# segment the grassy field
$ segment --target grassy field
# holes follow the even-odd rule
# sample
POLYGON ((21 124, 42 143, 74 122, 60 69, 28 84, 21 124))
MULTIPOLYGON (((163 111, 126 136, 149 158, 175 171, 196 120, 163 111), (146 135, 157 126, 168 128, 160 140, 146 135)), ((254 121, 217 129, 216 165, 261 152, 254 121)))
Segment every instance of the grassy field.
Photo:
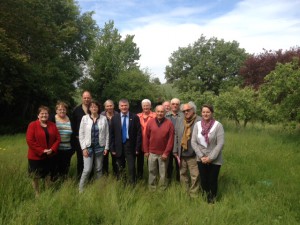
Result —
POLYGON ((133 189, 122 184, 110 177, 102 179, 87 186, 86 191, 82 194, 78 194, 78 185, 75 179, 75 170, 76 160, 73 156, 70 178, 63 183, 54 184, 52 188, 43 191, 39 198, 35 199, 30 180, 27 175, 27 147, 24 134, 0 137, 0 224, 6 225, 13 224, 68 224, 72 225, 77 224, 164 224, 168 225, 201 224, 227 224, 300 224, 300 134, 286 134, 278 128, 254 126, 244 129, 237 129, 225 124, 226 141, 224 151, 225 162, 221 169, 219 180, 219 192, 217 204, 209 205, 200 198, 190 199, 185 192, 178 184, 174 183, 164 192, 148 192, 146 181, 140 183, 133 189))

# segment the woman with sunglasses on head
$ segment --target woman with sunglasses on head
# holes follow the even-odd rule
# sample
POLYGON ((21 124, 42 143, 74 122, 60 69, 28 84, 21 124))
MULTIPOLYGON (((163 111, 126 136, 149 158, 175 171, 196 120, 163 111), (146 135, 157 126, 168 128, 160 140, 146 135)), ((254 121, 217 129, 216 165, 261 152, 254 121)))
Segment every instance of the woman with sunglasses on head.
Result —
POLYGON ((210 105, 204 104, 201 109, 202 120, 196 123, 194 127, 193 132, 191 143, 194 150, 197 156, 199 172, 200 174, 201 186, 203 195, 207 198, 208 203, 214 203, 216 198, 218 185, 218 177, 221 166, 223 161, 222 158, 222 151, 224 143, 224 130, 222 124, 213 118, 214 108, 210 105))

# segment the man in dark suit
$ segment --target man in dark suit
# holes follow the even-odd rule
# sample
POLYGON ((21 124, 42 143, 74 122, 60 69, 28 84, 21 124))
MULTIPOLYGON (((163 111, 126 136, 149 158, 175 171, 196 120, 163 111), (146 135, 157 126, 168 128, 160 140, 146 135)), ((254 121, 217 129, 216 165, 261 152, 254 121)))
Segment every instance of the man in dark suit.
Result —
POLYGON ((129 103, 127 99, 120 99, 119 104, 120 114, 114 115, 111 121, 110 140, 110 150, 112 154, 116 156, 116 163, 118 168, 117 177, 120 178, 121 173, 124 174, 124 170, 126 163, 128 163, 129 181, 132 185, 136 183, 136 174, 135 163, 136 155, 142 154, 141 149, 141 129, 139 117, 133 113, 129 112, 129 103))

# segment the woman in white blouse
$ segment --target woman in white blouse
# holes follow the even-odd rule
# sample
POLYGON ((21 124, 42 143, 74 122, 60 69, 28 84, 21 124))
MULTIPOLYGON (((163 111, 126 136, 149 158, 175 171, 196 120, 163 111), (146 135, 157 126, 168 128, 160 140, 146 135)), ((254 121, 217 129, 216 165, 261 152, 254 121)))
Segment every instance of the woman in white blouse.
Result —
POLYGON ((191 141, 191 144, 197 156, 198 166, 200 175, 202 192, 205 196, 209 203, 214 203, 217 194, 218 182, 218 177, 221 166, 223 161, 222 158, 222 150, 224 143, 224 130, 222 124, 214 119, 213 116, 214 111, 213 106, 205 104, 201 109, 202 120, 195 124, 191 141))
POLYGON ((88 115, 83 116, 80 124, 79 135, 79 140, 81 148, 83 153, 84 167, 81 177, 79 185, 79 191, 82 192, 83 188, 87 181, 94 165, 94 168, 96 179, 100 178, 102 175, 103 160, 103 156, 107 154, 109 149, 109 126, 106 117, 100 114, 100 104, 92 99, 88 107, 88 115))

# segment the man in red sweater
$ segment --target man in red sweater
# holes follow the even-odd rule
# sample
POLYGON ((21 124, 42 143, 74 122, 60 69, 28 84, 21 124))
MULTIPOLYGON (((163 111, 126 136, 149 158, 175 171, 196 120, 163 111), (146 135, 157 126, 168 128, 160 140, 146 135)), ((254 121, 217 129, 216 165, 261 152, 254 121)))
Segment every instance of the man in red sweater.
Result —
POLYGON ((159 180, 158 185, 162 190, 166 189, 167 184, 166 179, 167 163, 168 156, 173 149, 174 139, 174 127, 171 121, 165 118, 165 110, 162 105, 158 105, 155 110, 156 114, 156 118, 149 121, 146 128, 146 134, 145 143, 144 147, 145 155, 148 159, 149 179, 149 186, 150 190, 155 190, 157 186, 156 179, 159 172, 160 177, 159 180))

